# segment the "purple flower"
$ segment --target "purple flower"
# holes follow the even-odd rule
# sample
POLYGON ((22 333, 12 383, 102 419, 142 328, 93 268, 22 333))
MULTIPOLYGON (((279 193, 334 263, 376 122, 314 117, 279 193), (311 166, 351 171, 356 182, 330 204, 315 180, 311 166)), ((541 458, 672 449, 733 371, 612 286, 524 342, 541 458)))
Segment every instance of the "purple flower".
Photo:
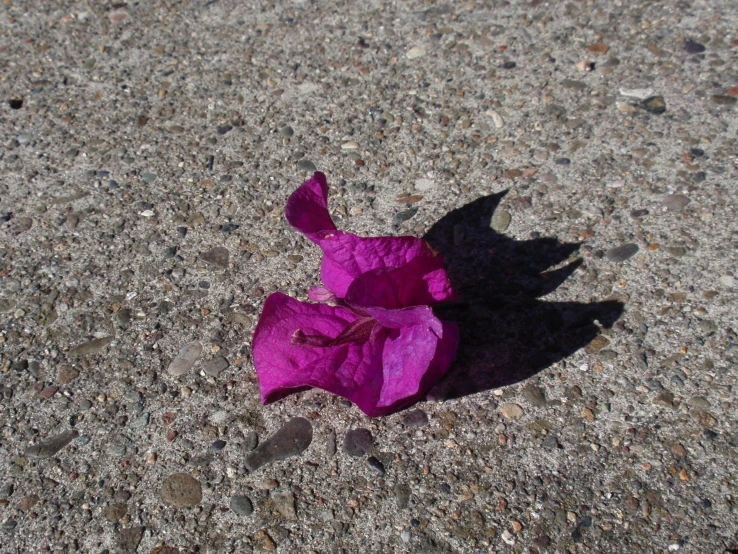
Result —
POLYGON ((423 241, 414 237, 377 237, 365 238, 338 230, 331 219, 327 207, 328 186, 324 173, 317 172, 291 195, 285 208, 288 222, 323 250, 321 277, 325 287, 313 287, 308 296, 318 304, 297 301, 281 293, 273 293, 266 301, 253 338, 253 354, 263 404, 270 403, 305 388, 317 387, 349 399, 370 417, 389 414, 419 399, 446 373, 454 358, 459 340, 458 325, 437 319, 430 306, 441 301, 454 300, 455 296, 443 266, 443 258, 423 241))

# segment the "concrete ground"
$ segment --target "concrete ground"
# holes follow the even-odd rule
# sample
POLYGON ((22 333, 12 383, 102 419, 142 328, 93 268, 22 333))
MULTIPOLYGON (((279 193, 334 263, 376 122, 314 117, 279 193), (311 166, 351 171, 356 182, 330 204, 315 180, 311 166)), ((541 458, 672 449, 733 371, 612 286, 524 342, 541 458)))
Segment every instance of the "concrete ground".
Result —
POLYGON ((259 551, 337 553, 738 552, 736 263, 738 8, 734 2, 633 1, 283 2, 212 0, 121 2, 2 0, 0 15, 0 552, 250 553, 259 551), (304 392, 262 407, 250 354, 251 334, 266 295, 277 290, 301 299, 319 280, 320 251, 285 223, 285 199, 316 168, 329 175, 331 212, 340 228, 363 235, 419 235, 445 254, 450 279, 469 306, 451 311, 463 334, 456 364, 427 400, 390 417, 368 419, 355 407, 323 391, 304 392))

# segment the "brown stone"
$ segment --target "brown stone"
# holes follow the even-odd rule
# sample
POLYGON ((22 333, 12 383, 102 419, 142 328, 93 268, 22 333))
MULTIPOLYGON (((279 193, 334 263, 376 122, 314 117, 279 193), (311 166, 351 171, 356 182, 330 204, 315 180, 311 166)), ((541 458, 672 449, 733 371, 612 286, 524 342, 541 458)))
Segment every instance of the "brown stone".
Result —
POLYGON ((67 365, 63 365, 58 368, 57 374, 57 382, 62 385, 68 384, 75 380, 79 376, 79 372, 72 367, 67 365))
POLYGON ((181 473, 176 473, 169 476, 164 482, 162 486, 161 493, 162 500, 167 503, 179 507, 191 507, 197 505, 202 499, 202 488, 200 482, 189 474, 181 473))

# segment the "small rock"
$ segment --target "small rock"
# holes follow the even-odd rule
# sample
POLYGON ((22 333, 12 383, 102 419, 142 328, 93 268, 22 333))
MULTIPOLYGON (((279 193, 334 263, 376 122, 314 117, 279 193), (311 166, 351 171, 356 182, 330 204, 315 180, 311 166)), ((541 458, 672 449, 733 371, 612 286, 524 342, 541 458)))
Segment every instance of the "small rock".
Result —
POLYGON ((697 54, 705 52, 706 48, 703 44, 690 40, 685 40, 684 47, 685 51, 689 54, 697 54))
POLYGON ((246 456, 244 464, 249 471, 253 472, 261 467, 274 461, 301 454, 311 444, 313 436, 313 429, 309 420, 299 417, 292 419, 267 440, 261 444, 246 456))
POLYGON ((544 392, 540 387, 534 385, 530 385, 523 389, 522 394, 523 398, 530 404, 535 407, 541 407, 546 405, 546 400, 544 392))
POLYGON ((650 88, 626 89, 621 88, 619 91, 621 95, 634 98, 641 100, 644 100, 654 95, 654 89, 650 88))
POLYGON ((181 473, 176 473, 169 476, 164 482, 161 491, 162 500, 167 503, 177 507, 191 507, 197 505, 202 499, 202 488, 200 482, 189 474, 181 473))
POLYGON ((504 125, 504 121, 500 114, 496 111, 490 109, 485 113, 491 117, 496 128, 502 128, 504 125))
POLYGON ((427 414, 423 411, 419 409, 410 411, 404 414, 402 418, 402 422, 405 426, 413 428, 414 427, 421 427, 427 425, 429 421, 427 414))
POLYGON ((592 53, 600 55, 604 55, 609 50, 609 46, 602 43, 594 43, 587 46, 587 50, 592 53))
POLYGON ((492 216, 490 226, 495 232, 501 233, 507 230, 511 222, 512 217, 510 212, 501 209, 497 209, 492 216))
POLYGON ((367 457, 367 464, 370 468, 374 470, 380 474, 385 474, 385 468, 383 463, 379 459, 374 456, 367 457))
POLYGON ((206 374, 211 376, 217 378, 221 372, 228 368, 229 366, 227 359, 221 356, 218 356, 213 359, 205 364, 203 370, 206 374))
POLYGON ((653 96, 644 100, 642 104, 643 108, 650 113, 658 115, 663 114, 666 110, 666 106, 664 98, 661 96, 653 96))
POLYGON ((266 530, 267 529, 261 529, 255 533, 254 538, 257 541, 261 543, 261 548, 268 552, 276 551, 277 545, 275 542, 266 530))
POLYGON ((178 352, 177 356, 173 359, 168 368, 169 373, 175 376, 182 376, 190 372, 202 353, 202 345, 196 341, 186 345, 178 352))
POLYGON ((347 151, 355 150, 359 148, 359 144, 353 141, 349 141, 342 144, 341 145, 341 149, 347 151))
POLYGON ((38 503, 39 499, 38 495, 34 494, 29 494, 21 500, 19 504, 19 508, 24 511, 28 511, 34 506, 38 503))
POLYGON ((694 421, 700 425, 708 427, 712 427, 716 425, 717 421, 715 417, 707 411, 699 409, 695 409, 690 412, 690 416, 694 421))
POLYGON ((111 522, 117 522, 126 515, 127 511, 127 505, 123 503, 118 503, 120 504, 115 504, 104 507, 102 511, 102 514, 104 518, 111 522))
POLYGON ((155 182, 157 177, 155 173, 149 172, 143 172, 141 175, 141 179, 147 183, 151 184, 155 182))
POLYGON ((521 418, 524 412, 521 406, 517 404, 511 403, 500 405, 500 411, 506 419, 516 420, 521 418))
POLYGON ((662 206, 670 212, 674 212, 678 213, 682 211, 690 202, 689 198, 683 195, 679 194, 671 194, 664 197, 662 201, 662 206))
POLYGON ((224 449, 226 445, 226 441, 220 439, 215 441, 210 445, 210 450, 215 451, 220 451, 224 449))
POLYGON ((664 391, 654 398, 653 403, 658 404, 669 407, 673 407, 674 403, 674 394, 669 391, 664 391))
POLYGON ((418 208, 411 208, 395 214, 394 223, 398 225, 410 219, 415 216, 418 211, 418 208))
POLYGON ((410 486, 404 483, 399 483, 394 486, 393 491, 396 501, 398 509, 406 509, 409 505, 411 494, 411 490, 410 486))
POLYGON ((23 216, 25 217, 19 217, 14 219, 11 225, 11 232, 15 234, 19 234, 27 231, 31 229, 33 225, 33 219, 29 217, 23 216))
POLYGON ((349 431, 346 435, 343 444, 343 452, 354 457, 361 457, 367 454, 370 450, 374 441, 372 434, 368 429, 362 428, 349 431))
POLYGON ((733 96, 723 95, 712 95, 711 98, 712 102, 719 105, 729 106, 733 106, 738 102, 737 98, 733 96))
POLYGON ((585 347, 585 351, 590 354, 597 352, 601 350, 610 344, 609 339, 602 335, 598 335, 585 347))
POLYGON ((39 397, 44 400, 48 400, 53 397, 56 392, 58 391, 58 387, 56 386, 49 386, 42 389, 39 393, 39 397))
POLYGON ((127 553, 135 553, 138 551, 138 547, 142 539, 145 527, 139 526, 126 529, 121 529, 117 538, 117 542, 120 547, 122 552, 127 553))
POLYGON ((306 159, 302 159, 297 162, 297 168, 303 171, 312 173, 316 171, 316 165, 311 161, 306 159))
POLYGON ((424 48, 420 47, 413 47, 407 52, 406 57, 411 60, 420 58, 426 55, 426 52, 424 48))
POLYGON ((96 353, 104 349, 108 344, 114 340, 115 336, 107 336, 109 337, 97 338, 77 346, 71 350, 71 354, 75 356, 83 356, 96 353))
POLYGON ((142 428, 148 426, 150 419, 150 413, 146 412, 134 420, 130 425, 130 429, 137 429, 142 428))
POLYGON ((258 436, 256 432, 251 429, 245 436, 242 445, 243 449, 247 452, 253 451, 257 447, 258 443, 258 436))
POLYGON ((297 521, 297 516, 295 498, 291 492, 273 491, 270 496, 272 503, 279 513, 288 521, 297 521))
POLYGON ((248 497, 244 496, 233 496, 230 501, 230 509, 238 515, 243 516, 250 516, 253 512, 253 505, 251 501, 248 497))
POLYGON ((48 458, 53 456, 79 436, 78 432, 74 430, 66 431, 47 440, 34 445, 26 449, 25 455, 29 457, 40 458, 48 458))
POLYGON ((292 127, 288 125, 285 125, 279 129, 279 134, 284 137, 289 138, 293 136, 294 135, 294 131, 292 127))
POLYGON ((229 252, 227 248, 223 247, 214 247, 200 255, 200 259, 210 264, 224 269, 228 267, 229 261, 229 252))
POLYGON ((609 261, 617 263, 622 263, 636 254, 639 250, 638 245, 631 243, 627 243, 620 246, 609 249, 606 253, 606 256, 609 261))

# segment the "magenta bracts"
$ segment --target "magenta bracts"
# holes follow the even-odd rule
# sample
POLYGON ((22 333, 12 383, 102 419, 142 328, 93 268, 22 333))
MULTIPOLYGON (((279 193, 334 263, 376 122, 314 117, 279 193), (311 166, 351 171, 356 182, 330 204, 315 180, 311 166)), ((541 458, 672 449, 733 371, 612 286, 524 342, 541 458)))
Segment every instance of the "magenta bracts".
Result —
POLYGON ((337 230, 327 209, 328 186, 324 173, 317 172, 291 195, 285 208, 288 222, 323 250, 321 276, 324 286, 312 288, 308 296, 317 303, 300 302, 278 292, 267 298, 253 338, 253 355, 263 404, 268 403, 305 388, 316 387, 347 398, 369 416, 387 415, 418 400, 446 373, 455 356, 459 340, 457 324, 437 319, 430 306, 436 303, 456 299, 443 266, 443 258, 423 241, 414 237, 363 237, 337 230))

